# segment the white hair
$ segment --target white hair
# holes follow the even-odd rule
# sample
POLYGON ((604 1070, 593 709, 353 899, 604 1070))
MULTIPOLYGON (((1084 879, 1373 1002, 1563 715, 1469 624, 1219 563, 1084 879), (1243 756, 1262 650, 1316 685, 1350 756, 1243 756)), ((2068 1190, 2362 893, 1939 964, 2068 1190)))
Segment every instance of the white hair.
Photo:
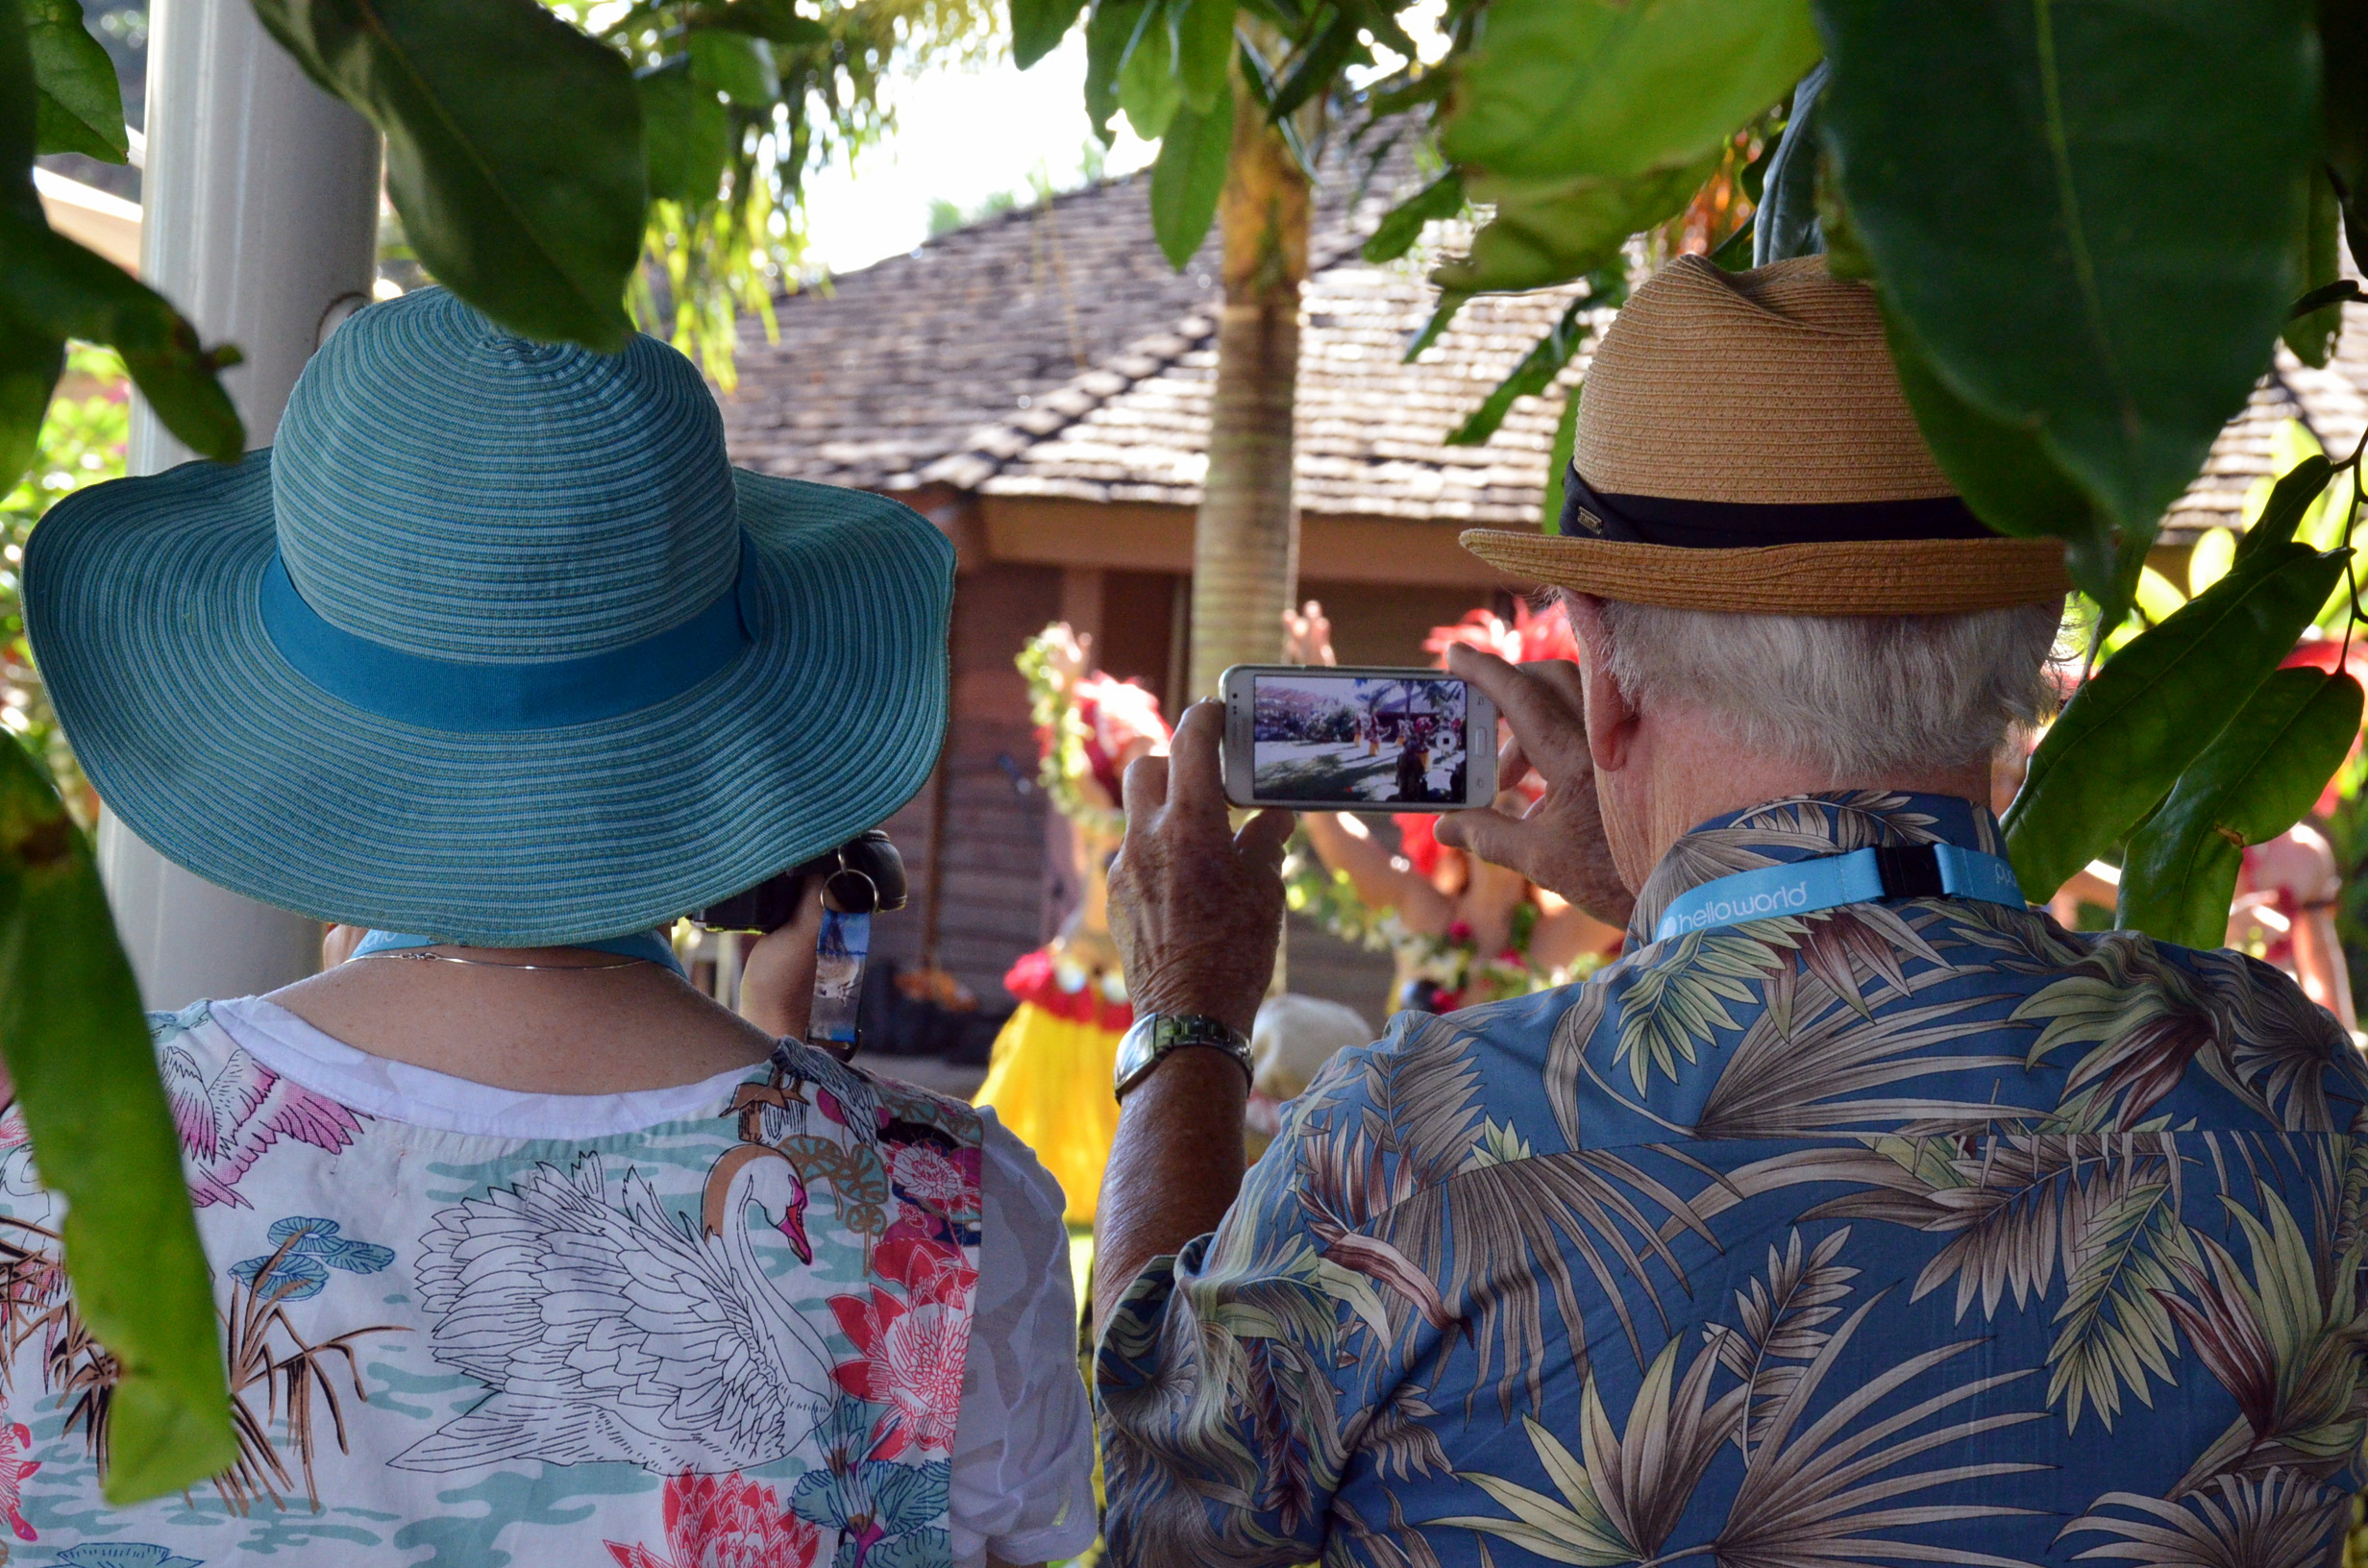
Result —
POLYGON ((2047 603, 1952 615, 1832 617, 1715 613, 1600 600, 1608 671, 1636 704, 1701 709, 1731 725, 1736 747, 1827 770, 1836 782, 1873 782, 1887 774, 1961 767, 1993 756, 2010 725, 2035 725, 2053 710, 2057 691, 2047 673, 2062 623, 2061 605, 2047 603))

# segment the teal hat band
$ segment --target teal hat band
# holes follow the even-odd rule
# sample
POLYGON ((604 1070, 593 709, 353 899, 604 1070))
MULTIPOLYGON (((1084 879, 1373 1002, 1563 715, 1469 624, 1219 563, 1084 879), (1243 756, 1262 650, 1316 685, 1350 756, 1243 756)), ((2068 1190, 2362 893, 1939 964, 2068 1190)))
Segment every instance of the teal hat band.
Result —
POLYGON ((295 588, 276 549, 262 574, 259 607, 265 634, 289 666, 319 689, 364 712, 399 723, 450 732, 491 733, 551 729, 598 722, 648 709, 683 694, 720 672, 753 641, 743 599, 753 588, 753 547, 743 533, 736 579, 702 610, 680 624, 631 643, 573 658, 526 662, 459 662, 413 654, 346 631, 321 617, 295 588))
MULTIPOLYGON (((687 973, 662 930, 653 929, 611 939, 569 942, 564 945, 648 962, 670 969, 678 975, 688 979, 687 973)), ((349 957, 359 960, 382 952, 416 950, 438 945, 472 945, 432 936, 392 932, 374 928, 367 931, 349 957)))

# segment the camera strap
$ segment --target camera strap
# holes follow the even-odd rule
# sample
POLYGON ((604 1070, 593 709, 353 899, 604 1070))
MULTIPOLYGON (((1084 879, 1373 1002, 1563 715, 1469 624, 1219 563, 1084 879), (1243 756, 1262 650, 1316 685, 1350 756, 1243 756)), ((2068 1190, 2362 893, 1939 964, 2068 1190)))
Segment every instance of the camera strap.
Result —
POLYGON ((1973 899, 2022 909, 2027 906, 2012 867, 2004 858, 1946 844, 1922 845, 1869 847, 1732 874, 1705 883, 1673 899, 1655 927, 1656 943, 1695 931, 1756 919, 1803 915, 1836 907, 1888 898, 1953 897, 1973 899))
POLYGON ((826 907, 817 940, 815 975, 807 1035, 809 1043, 832 1049, 843 1060, 852 1055, 859 1041, 858 1016, 864 971, 871 940, 873 916, 869 913, 845 913, 826 907))

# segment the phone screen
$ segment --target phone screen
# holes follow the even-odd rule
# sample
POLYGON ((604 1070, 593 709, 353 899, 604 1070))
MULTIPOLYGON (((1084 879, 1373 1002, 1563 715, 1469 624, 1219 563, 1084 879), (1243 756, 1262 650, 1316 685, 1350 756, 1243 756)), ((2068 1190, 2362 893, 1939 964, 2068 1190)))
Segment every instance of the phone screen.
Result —
POLYGON ((1258 800, 1281 803, 1462 806, 1468 803, 1467 748, 1470 699, 1466 681, 1452 676, 1385 676, 1311 670, 1253 674, 1252 785, 1258 800))

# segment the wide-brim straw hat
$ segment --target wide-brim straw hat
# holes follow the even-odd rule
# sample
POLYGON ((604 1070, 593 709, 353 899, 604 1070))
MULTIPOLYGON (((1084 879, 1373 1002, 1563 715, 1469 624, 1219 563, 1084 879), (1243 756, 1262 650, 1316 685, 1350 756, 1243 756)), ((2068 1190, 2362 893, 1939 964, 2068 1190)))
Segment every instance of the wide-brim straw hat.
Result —
POLYGON ((933 768, 945 724, 953 551, 939 529, 893 500, 731 469, 714 399, 683 355, 645 336, 613 357, 513 337, 440 289, 367 307, 337 330, 302 375, 272 450, 94 487, 60 502, 33 531, 24 562, 26 621, 41 672, 78 758, 104 802, 160 853, 221 886, 307 916, 481 944, 562 944, 643 930, 737 892, 876 825, 915 793, 933 768))
POLYGON ((2070 589, 2060 541, 1999 537, 1976 519, 1934 460, 1902 393, 1872 290, 1830 276, 1820 256, 1731 273, 1698 256, 1682 256, 1639 288, 1603 336, 1584 382, 1559 534, 1476 528, 1461 534, 1466 549, 1513 576, 1616 600, 1709 611, 1807 615, 1954 614, 2059 600, 2070 589))

